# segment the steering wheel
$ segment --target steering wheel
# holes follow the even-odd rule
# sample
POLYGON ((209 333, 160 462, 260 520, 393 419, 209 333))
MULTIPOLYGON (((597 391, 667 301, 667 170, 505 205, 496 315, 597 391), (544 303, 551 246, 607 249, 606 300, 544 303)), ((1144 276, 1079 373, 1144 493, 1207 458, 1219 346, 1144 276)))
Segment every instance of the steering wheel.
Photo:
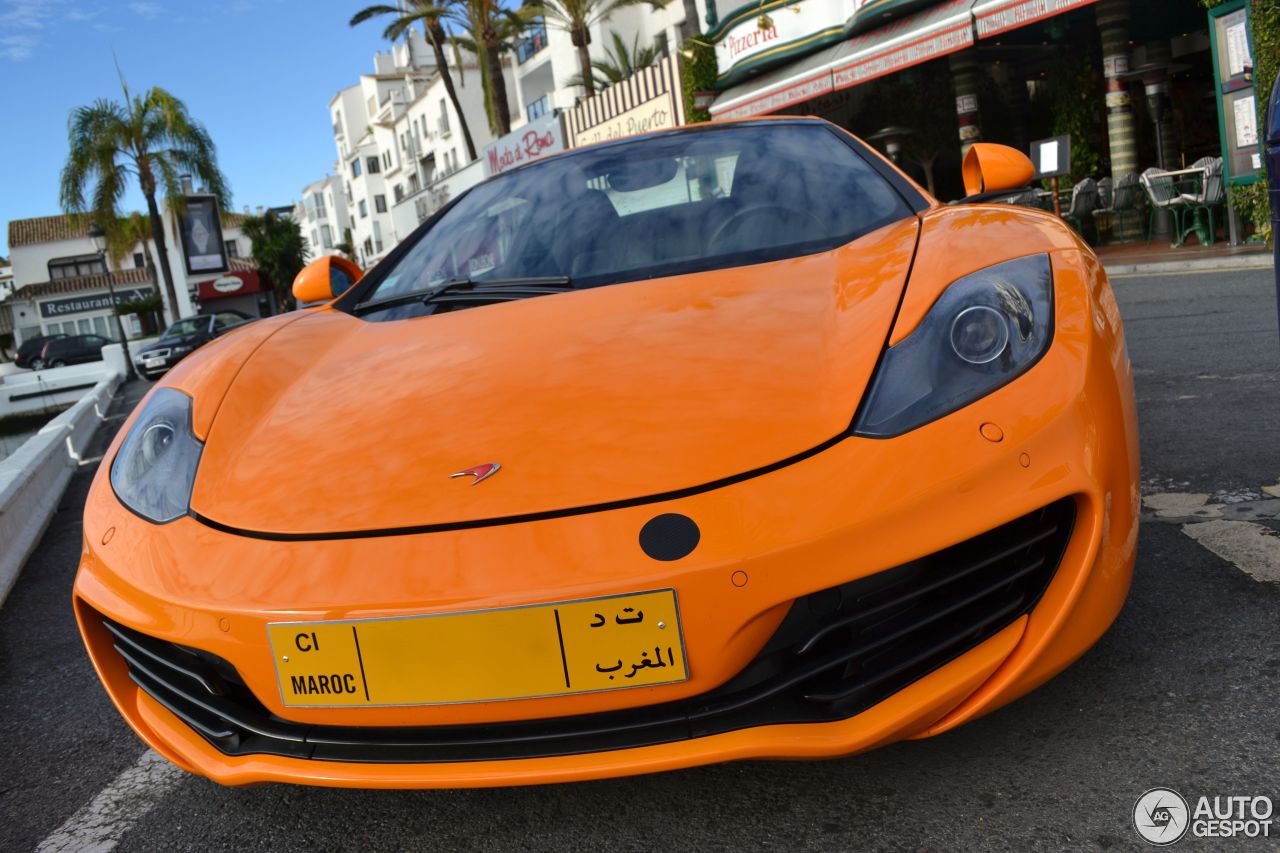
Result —
MULTIPOLYGON (((736 211, 717 227, 708 240, 708 250, 716 247, 719 242, 727 236, 731 228, 752 216, 767 215, 775 222, 779 222, 796 217, 807 219, 808 223, 818 229, 822 229, 822 221, 808 211, 796 210, 766 203, 747 206, 736 211)), ((788 223, 790 227, 795 227, 794 221, 788 223)))

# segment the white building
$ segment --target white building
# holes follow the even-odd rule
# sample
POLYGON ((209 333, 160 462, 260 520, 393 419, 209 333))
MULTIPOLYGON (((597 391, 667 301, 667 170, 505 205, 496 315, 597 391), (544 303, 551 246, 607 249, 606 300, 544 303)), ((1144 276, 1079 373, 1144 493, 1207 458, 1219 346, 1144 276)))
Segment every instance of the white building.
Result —
MULTIPOLYGON (((116 290, 116 305, 159 293, 168 312, 168 295, 158 281, 160 274, 150 268, 151 258, 158 262, 154 241, 139 243, 125 260, 112 269, 109 283, 105 264, 89 235, 89 220, 57 215, 12 221, 7 225, 12 267, 12 291, 5 303, 11 314, 16 344, 39 334, 95 334, 115 340, 117 333, 108 284, 116 290)), ((200 245, 207 254, 196 256, 184 241, 177 215, 164 215, 167 249, 178 302, 177 317, 197 314, 197 306, 216 299, 218 306, 260 315, 259 297, 266 294, 250 259, 251 243, 240 231, 241 214, 223 213, 219 222, 198 226, 200 245)), ((144 333, 139 318, 131 315, 125 321, 125 333, 131 337, 144 333)), ((194 215, 198 205, 188 205, 194 215)))
POLYGON ((310 259, 339 253, 337 246, 343 243, 345 234, 351 227, 343 181, 337 176, 328 175, 304 188, 302 200, 296 205, 291 215, 301 228, 310 259))
MULTIPOLYGON (((374 71, 335 95, 328 106, 337 156, 333 176, 305 187, 298 216, 310 213, 306 200, 323 191, 332 232, 340 236, 331 215, 339 196, 330 183, 339 180, 356 258, 366 268, 377 262, 435 210, 485 177, 483 150, 495 141, 487 122, 479 70, 472 56, 464 53, 464 67, 454 66, 452 49, 445 53, 479 160, 470 163, 457 114, 435 68, 434 55, 417 28, 389 51, 374 55, 374 71)), ((571 109, 581 100, 585 89, 568 83, 580 70, 579 57, 567 31, 537 22, 529 28, 513 52, 503 57, 513 134, 559 110, 571 109)), ((677 44, 684 4, 673 0, 663 10, 627 6, 591 28, 592 59, 603 59, 616 30, 629 47, 638 40, 639 47, 656 46, 663 52, 677 44)), ((303 229, 314 257, 334 251, 324 241, 319 216, 313 237, 309 223, 303 229)))

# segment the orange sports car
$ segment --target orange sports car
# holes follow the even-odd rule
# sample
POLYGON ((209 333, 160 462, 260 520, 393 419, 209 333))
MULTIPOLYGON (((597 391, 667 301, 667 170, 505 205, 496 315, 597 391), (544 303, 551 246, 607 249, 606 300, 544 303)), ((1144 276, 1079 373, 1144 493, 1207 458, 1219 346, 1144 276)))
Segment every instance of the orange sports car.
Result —
POLYGON ((946 731, 1027 693, 1081 655, 1110 625, 1127 595, 1137 538, 1138 460, 1132 379, 1115 298, 1097 259, 1073 231, 1048 213, 981 200, 1030 181, 1030 162, 1012 150, 977 145, 964 163, 969 203, 942 206, 861 141, 820 120, 787 118, 682 128, 575 150, 504 173, 455 198, 359 280, 346 263, 325 257, 299 275, 294 294, 319 306, 255 323, 210 344, 176 366, 135 409, 106 455, 88 501, 74 607, 87 649, 111 699, 144 741, 179 766, 231 785, 269 781, 376 787, 507 785, 611 777, 736 759, 833 757, 946 731))

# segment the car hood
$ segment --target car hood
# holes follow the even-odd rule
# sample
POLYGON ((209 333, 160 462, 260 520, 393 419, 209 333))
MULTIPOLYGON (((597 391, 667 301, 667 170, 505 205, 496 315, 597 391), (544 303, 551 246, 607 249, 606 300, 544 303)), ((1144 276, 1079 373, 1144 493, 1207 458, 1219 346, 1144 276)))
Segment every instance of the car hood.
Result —
POLYGON ((221 526, 273 534, 316 535, 470 522, 585 507, 695 487, 780 462, 823 443, 847 428, 890 330, 915 247, 918 223, 913 219, 886 227, 835 251, 747 267, 615 285, 403 320, 375 322, 325 310, 283 326, 255 349, 235 375, 209 427, 191 504, 197 514, 221 526), (500 472, 480 483, 450 475, 484 463, 499 463, 500 472))

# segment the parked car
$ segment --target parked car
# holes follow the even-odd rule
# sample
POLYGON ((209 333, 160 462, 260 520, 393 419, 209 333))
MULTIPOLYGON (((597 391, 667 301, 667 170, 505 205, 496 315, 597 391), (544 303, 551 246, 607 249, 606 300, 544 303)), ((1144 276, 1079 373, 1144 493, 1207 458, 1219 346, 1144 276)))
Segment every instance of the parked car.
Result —
POLYGON ((113 341, 109 339, 95 334, 80 335, 63 336, 46 341, 39 354, 32 362, 33 369, 50 368, 102 360, 101 349, 113 341))
POLYGON ((1139 464, 1132 373, 1114 293, 1092 250, 1057 216, 981 199, 1027 186, 1036 170, 1020 151, 978 142, 963 163, 968 203, 942 205, 865 143, 821 119, 786 118, 695 126, 586 146, 509 170, 461 194, 337 298, 331 261, 309 264, 292 284, 296 301, 324 305, 264 320, 201 352, 150 391, 107 451, 86 503, 73 605, 86 647, 115 706, 144 741, 178 766, 228 784, 281 782, 380 787, 459 787, 593 779, 752 758, 827 758, 945 732, 1015 700, 1066 667, 1102 636, 1125 602, 1138 543, 1139 464))
POLYGON ((145 377, 153 380, 164 374, 176 363, 212 339, 252 321, 253 317, 238 311, 228 310, 209 314, 203 314, 181 319, 169 326, 162 334, 157 342, 136 353, 134 357, 139 372, 145 377))
POLYGON ((53 335, 42 335, 31 338, 22 342, 15 358, 15 364, 19 367, 35 369, 35 361, 40 358, 41 353, 46 343, 50 341, 65 338, 66 334, 55 334, 53 335))

